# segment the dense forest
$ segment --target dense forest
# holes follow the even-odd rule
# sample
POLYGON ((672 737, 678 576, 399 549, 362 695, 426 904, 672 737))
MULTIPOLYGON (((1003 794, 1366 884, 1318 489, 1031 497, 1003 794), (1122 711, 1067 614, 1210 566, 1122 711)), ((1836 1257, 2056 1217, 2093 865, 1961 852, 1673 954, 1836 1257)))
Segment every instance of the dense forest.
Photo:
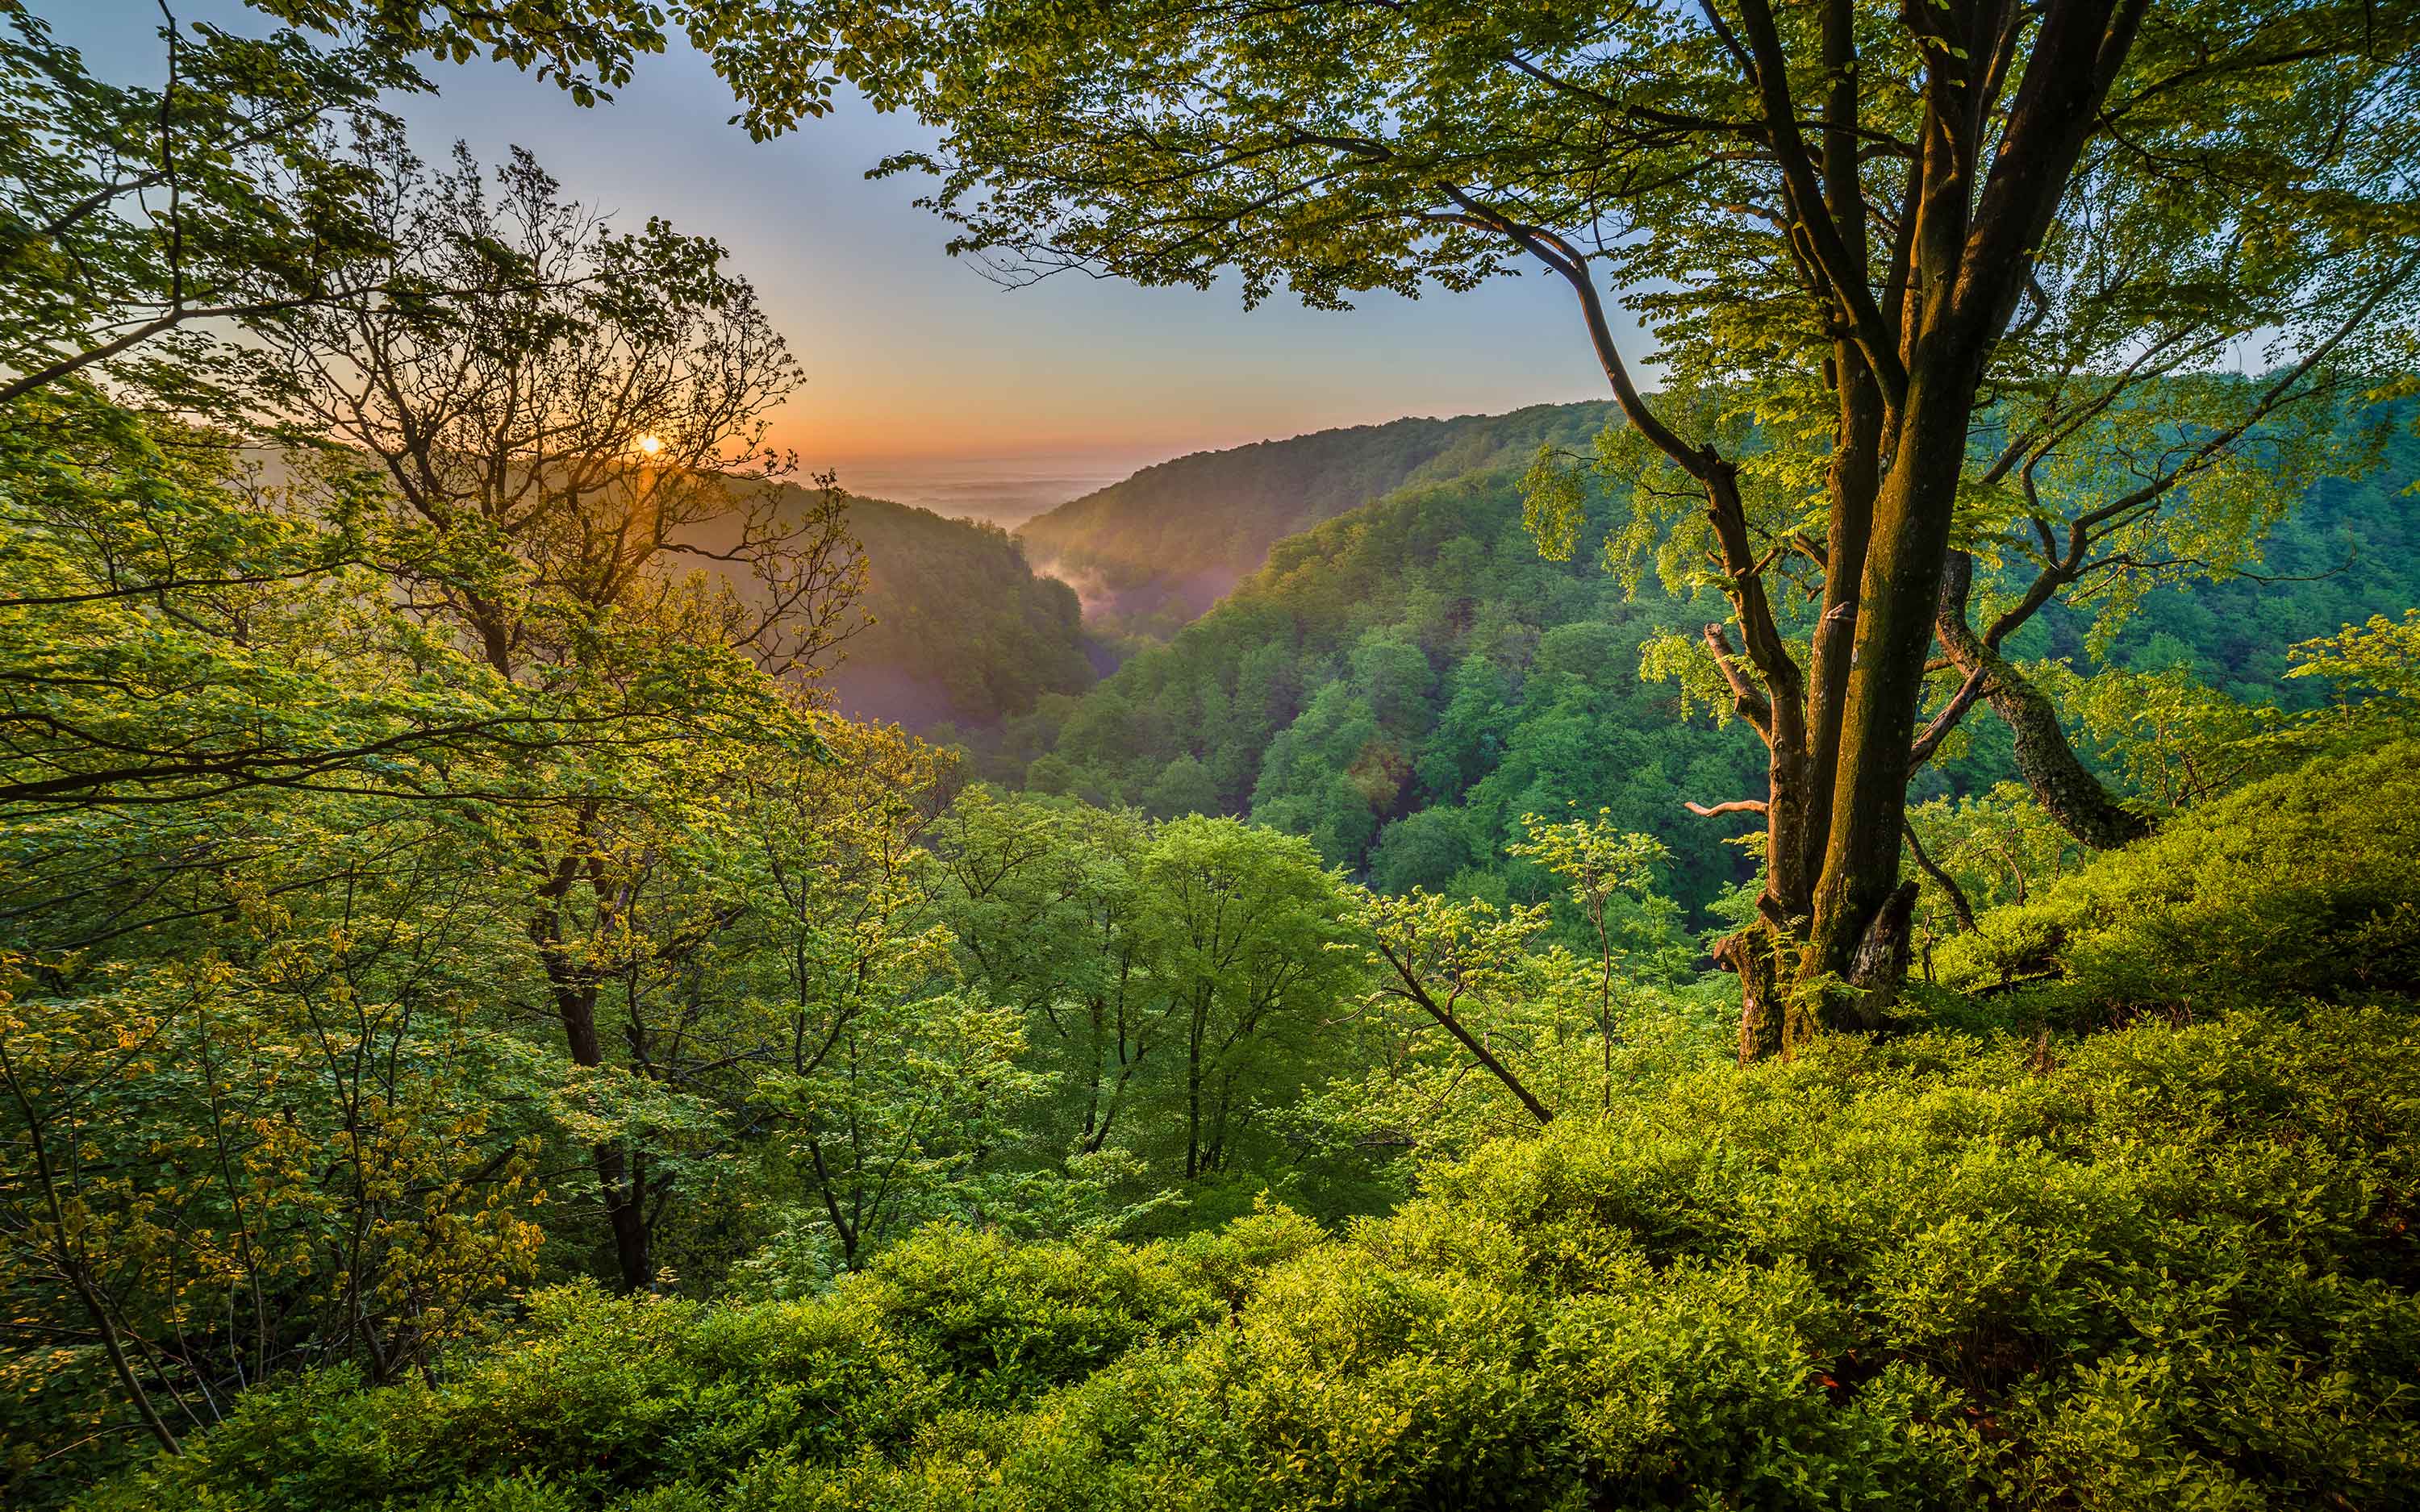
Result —
POLYGON ((904 0, 777 5, 254 0, 251 30, 163 19, 154 84, 99 79, 30 8, 0 3, 0 1500, 82 1512, 793 1512, 851 1508, 2335 1508, 2420 1506, 2420 8, 2381 3, 1712 4, 1624 10, 904 0), (957 250, 1009 285, 1067 270, 1335 305, 1370 289, 1448 297, 1520 270, 1564 285, 1613 400, 1327 433, 1168 463, 1011 534, 847 494, 775 443, 807 372, 748 272, 708 234, 596 206, 530 154, 416 151, 396 105, 482 54, 596 110, 676 42, 708 61, 756 136, 812 131, 844 85, 934 133, 876 172, 921 174, 957 250), (1651 332, 1657 382, 1634 377, 1607 298, 1651 332))

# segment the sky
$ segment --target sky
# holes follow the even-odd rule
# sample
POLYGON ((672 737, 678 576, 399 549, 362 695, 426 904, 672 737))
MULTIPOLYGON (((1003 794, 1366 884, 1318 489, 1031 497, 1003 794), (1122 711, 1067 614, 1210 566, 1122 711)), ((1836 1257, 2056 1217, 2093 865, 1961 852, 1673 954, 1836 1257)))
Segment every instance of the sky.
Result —
MULTIPOLYGON (((652 214, 722 241, 802 362, 808 381, 777 416, 775 440, 857 491, 931 503, 954 491, 1071 496, 1171 455, 1403 416, 1497 412, 1529 404, 1603 397, 1604 385, 1560 282, 1532 274, 1462 295, 1370 296, 1351 312, 1310 311, 1284 294, 1247 313, 1236 286, 1157 290, 1071 273, 1005 291, 944 252, 947 225, 911 203, 924 186, 909 177, 869 182, 864 172, 885 155, 932 140, 913 117, 878 114, 854 97, 790 136, 758 145, 729 121, 733 100, 701 58, 678 46, 669 55, 644 58, 614 102, 582 110, 551 85, 496 63, 427 66, 440 93, 395 100, 423 156, 435 157, 459 138, 489 162, 516 145, 530 149, 575 198, 633 223, 652 214)), ((163 73, 156 0, 30 0, 101 78, 155 83, 163 73)), ((267 24, 234 0, 183 0, 178 14, 256 32, 267 24)))

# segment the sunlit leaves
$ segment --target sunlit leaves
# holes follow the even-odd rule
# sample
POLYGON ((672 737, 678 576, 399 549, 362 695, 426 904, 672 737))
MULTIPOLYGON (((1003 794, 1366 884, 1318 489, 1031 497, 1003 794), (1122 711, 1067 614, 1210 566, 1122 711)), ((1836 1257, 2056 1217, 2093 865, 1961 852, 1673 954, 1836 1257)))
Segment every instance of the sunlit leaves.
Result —
POLYGON ((2346 625, 2337 634, 2298 643, 2288 651, 2295 664, 2287 677, 2324 679, 2335 686, 2349 716, 2383 722, 2395 719, 2408 726, 2420 720, 2420 609, 2409 609, 2399 621, 2379 614, 2359 626, 2346 625))
POLYGON ((1509 854, 1528 858, 1566 882, 1579 905, 1593 916, 1602 913, 1607 902, 1619 891, 1641 892, 1651 887, 1655 868, 1669 859, 1665 846, 1652 836, 1617 830, 1609 824, 1610 810, 1601 810, 1596 815, 1556 822, 1532 813, 1522 818, 1528 839, 1507 847, 1509 854))

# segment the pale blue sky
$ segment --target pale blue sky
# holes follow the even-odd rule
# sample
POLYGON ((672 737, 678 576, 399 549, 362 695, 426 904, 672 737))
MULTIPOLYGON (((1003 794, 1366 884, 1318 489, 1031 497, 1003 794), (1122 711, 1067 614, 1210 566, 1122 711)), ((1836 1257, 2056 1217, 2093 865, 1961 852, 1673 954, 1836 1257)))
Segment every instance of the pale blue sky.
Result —
MULTIPOLYGON (((642 58, 636 79, 614 103, 582 111, 551 85, 497 64, 429 67, 442 93, 396 101, 425 156, 461 137, 489 162, 513 144, 529 147, 577 198, 631 218, 654 214, 724 241, 801 357, 810 381, 783 415, 779 436, 814 466, 932 458, 1089 457, 1114 472, 1176 454, 1412 414, 1450 414, 1602 396, 1604 390, 1561 285, 1537 275, 1414 301, 1380 294, 1351 313, 1307 311, 1285 296, 1247 313, 1235 290, 1148 289, 1071 274, 1005 292, 942 253, 946 226, 910 203, 923 186, 909 179, 864 180, 875 161, 925 138, 920 124, 847 100, 836 113, 778 142, 755 144, 734 126, 729 94, 694 54, 642 58)), ((152 80, 161 73, 158 8, 148 0, 31 0, 102 77, 152 80)), ((184 0, 178 14, 256 29, 264 23, 231 0, 184 0)))

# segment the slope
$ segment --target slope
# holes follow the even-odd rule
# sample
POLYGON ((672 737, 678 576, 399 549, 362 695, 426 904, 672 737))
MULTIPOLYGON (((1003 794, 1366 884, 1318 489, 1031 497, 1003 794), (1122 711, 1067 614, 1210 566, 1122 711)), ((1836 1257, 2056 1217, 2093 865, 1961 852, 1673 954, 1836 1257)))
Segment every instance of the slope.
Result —
POLYGON ((1323 432, 1174 459, 1035 517, 1017 532, 1038 566, 1078 586, 1089 618, 1104 631, 1162 639, 1199 615, 1263 563, 1276 542, 1416 482, 1448 480, 1483 467, 1526 461, 1543 441, 1584 450, 1613 416, 1609 402, 1532 407, 1503 415, 1419 418, 1323 432))
POLYGON ((1717 602, 1685 603, 1651 590, 1633 601, 1597 566, 1593 539, 1566 564, 1541 560, 1524 527, 1516 471, 1501 468, 1404 489, 1279 544, 1265 566, 1166 646, 1144 650, 1082 699, 1044 699, 1031 717, 1011 722, 1003 756, 1030 788, 1140 805, 1157 814, 1232 811, 1311 838, 1328 862, 1369 873, 1381 887, 1478 886, 1492 872, 1530 899, 1559 890, 1533 868, 1497 869, 1525 813, 1608 807, 1621 827, 1655 833, 1674 850, 1667 890, 1691 907, 1703 907, 1740 875, 1739 852, 1722 843, 1739 825, 1697 822, 1680 810, 1681 796, 1711 801, 1756 790, 1763 768, 1761 749, 1743 728, 1716 729, 1703 712, 1684 720, 1670 687, 1638 680, 1641 647, 1719 616, 1717 602))
POLYGON ((828 680, 843 710, 857 718, 896 722, 921 732, 945 724, 985 729, 1031 709, 1044 693, 1078 693, 1094 681, 1076 595, 1063 582, 1032 572, 1018 543, 998 526, 878 500, 850 498, 847 524, 867 553, 869 584, 861 604, 873 622, 849 640, 845 657, 828 680))

